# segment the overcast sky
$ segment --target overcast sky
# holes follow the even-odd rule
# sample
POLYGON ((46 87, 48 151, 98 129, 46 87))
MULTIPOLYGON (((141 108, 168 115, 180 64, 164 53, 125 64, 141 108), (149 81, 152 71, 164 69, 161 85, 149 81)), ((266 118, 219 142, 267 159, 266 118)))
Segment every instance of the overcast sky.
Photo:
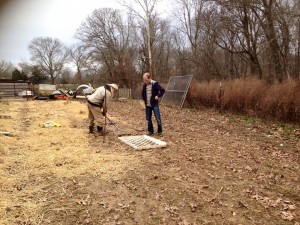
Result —
POLYGON ((77 29, 85 19, 89 15, 96 9, 105 7, 116 8, 121 7, 115 0, 0 0, 0 61, 3 60, 10 62, 16 65, 20 62, 25 61, 29 61, 28 43, 35 37, 46 36, 57 38, 66 44, 71 44, 75 42, 74 35, 77 29))
MULTIPOLYGON (((115 0, 0 0, 0 61, 3 60, 13 63, 16 67, 21 62, 29 62, 30 58, 28 49, 28 45, 35 37, 50 37, 57 38, 68 46, 76 42, 74 36, 76 31, 85 20, 95 9, 104 8, 121 8, 121 5, 115 0)), ((168 10, 169 6, 168 0, 161 0, 158 9, 161 14, 165 14, 168 10)), ((129 5, 131 0, 127 0, 129 5)))

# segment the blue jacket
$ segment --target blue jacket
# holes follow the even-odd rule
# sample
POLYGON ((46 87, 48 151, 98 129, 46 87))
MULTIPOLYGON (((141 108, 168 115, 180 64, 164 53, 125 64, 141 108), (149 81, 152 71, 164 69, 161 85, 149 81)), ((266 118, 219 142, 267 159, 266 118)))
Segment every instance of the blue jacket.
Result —
MULTIPOLYGON (((158 104, 158 100, 155 100, 155 96, 162 97, 165 92, 165 89, 162 87, 160 85, 157 81, 154 81, 152 84, 152 94, 150 99, 150 103, 152 107, 153 107, 153 106, 158 104)), ((147 84, 145 83, 144 83, 142 91, 142 98, 144 101, 146 106, 147 97, 146 94, 146 88, 147 84)))

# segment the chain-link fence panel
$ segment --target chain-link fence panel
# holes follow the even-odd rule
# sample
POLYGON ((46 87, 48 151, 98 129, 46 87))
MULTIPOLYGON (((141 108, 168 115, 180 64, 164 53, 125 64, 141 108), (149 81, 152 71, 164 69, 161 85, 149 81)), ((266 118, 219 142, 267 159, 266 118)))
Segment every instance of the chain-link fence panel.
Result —
POLYGON ((182 107, 191 82, 193 77, 192 75, 187 75, 185 76, 176 76, 170 77, 169 81, 166 87, 166 91, 161 101, 161 104, 172 105, 179 106, 181 109, 182 107))

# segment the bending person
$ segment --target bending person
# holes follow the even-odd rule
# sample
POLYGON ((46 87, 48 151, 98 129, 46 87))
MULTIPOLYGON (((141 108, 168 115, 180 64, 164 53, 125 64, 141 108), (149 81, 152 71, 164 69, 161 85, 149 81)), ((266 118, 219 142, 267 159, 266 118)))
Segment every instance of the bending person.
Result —
POLYGON ((106 115, 107 109, 107 104, 109 101, 113 96, 116 91, 118 91, 118 85, 116 84, 106 84, 108 85, 101 86, 97 88, 93 94, 87 97, 88 118, 89 122, 89 133, 93 133, 95 124, 96 124, 97 130, 100 134, 102 132, 103 128, 103 119, 106 115))

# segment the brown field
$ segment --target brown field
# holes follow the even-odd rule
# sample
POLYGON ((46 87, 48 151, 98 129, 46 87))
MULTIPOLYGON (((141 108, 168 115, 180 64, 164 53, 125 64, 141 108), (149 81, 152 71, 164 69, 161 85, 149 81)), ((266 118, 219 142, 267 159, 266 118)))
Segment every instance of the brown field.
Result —
MULTIPOLYGON (((164 138, 154 137, 167 142, 168 147, 146 150, 135 150, 121 142, 115 134, 120 134, 112 124, 107 126, 109 133, 104 137, 87 133, 87 112, 85 103, 78 101, 4 101, 0 102, 0 114, 10 115, 12 118, 0 118, 0 131, 9 131, 11 136, 0 135, 0 224, 6 225, 17 224, 27 225, 48 224, 62 225, 85 224, 137 224, 171 224, 250 225, 255 224, 300 225, 300 150, 299 132, 296 128, 288 131, 274 124, 269 125, 253 119, 248 121, 232 115, 221 115, 211 110, 198 111, 160 106, 164 128, 164 138), (45 128, 40 125, 48 121, 55 121, 62 126, 45 128)), ((109 116, 124 134, 146 134, 145 115, 137 100, 125 101, 113 101, 109 109, 109 116)))

